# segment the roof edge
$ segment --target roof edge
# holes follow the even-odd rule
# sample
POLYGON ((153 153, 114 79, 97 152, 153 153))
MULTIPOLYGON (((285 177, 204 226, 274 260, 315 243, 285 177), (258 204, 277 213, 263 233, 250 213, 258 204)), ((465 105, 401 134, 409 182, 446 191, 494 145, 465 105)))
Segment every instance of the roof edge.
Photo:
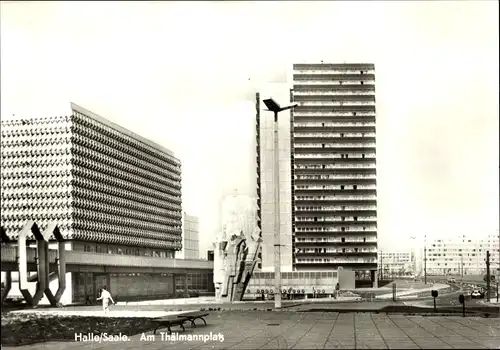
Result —
POLYGON ((115 129, 143 143, 161 151, 162 151, 180 162, 180 159, 176 157, 172 151, 158 144, 135 133, 130 130, 94 113, 87 109, 76 104, 77 103, 70 102, 71 110, 85 115, 95 120, 96 121, 115 129))

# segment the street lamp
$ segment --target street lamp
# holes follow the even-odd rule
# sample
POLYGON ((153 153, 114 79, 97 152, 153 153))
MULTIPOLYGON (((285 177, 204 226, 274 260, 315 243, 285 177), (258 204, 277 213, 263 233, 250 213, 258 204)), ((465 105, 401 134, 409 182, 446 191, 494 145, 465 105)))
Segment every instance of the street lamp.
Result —
POLYGON ((274 244, 274 265, 275 285, 276 293, 274 294, 275 306, 276 309, 281 308, 281 259, 280 226, 280 197, 279 174, 279 155, 278 122, 278 113, 295 107, 299 104, 281 107, 274 99, 270 98, 263 101, 269 111, 274 112, 274 175, 275 207, 275 221, 274 244))
MULTIPOLYGON (((413 274, 416 279, 417 272, 416 255, 415 245, 413 242, 412 247, 412 256, 411 261, 413 270, 413 274)), ((414 241, 416 240, 416 238, 415 236, 411 236, 410 239, 414 241)))
POLYGON ((424 235, 424 284, 427 284, 427 272, 426 267, 427 263, 426 252, 426 235, 424 235))

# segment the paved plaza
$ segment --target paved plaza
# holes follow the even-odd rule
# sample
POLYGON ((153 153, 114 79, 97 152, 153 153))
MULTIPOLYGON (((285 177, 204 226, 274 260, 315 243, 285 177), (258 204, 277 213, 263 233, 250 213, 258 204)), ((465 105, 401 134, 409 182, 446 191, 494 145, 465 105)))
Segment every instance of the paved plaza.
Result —
MULTIPOLYGON (((100 343, 96 342, 55 342, 15 347, 18 349, 112 349, 120 350, 135 349, 321 349, 347 348, 352 349, 472 349, 482 348, 500 349, 500 319, 492 318, 432 317, 378 314, 368 313, 320 313, 246 311, 240 312, 228 311, 226 312, 211 312, 207 318, 208 326, 200 326, 196 328, 186 327, 186 332, 179 331, 179 335, 197 336, 204 335, 208 337, 221 334, 224 341, 213 339, 207 341, 199 340, 161 340, 161 334, 165 329, 159 330, 154 338, 150 332, 133 336, 129 341, 100 343)), ((8 350, 14 347, 3 347, 8 350)), ((178 328, 174 327, 174 334, 178 328)))

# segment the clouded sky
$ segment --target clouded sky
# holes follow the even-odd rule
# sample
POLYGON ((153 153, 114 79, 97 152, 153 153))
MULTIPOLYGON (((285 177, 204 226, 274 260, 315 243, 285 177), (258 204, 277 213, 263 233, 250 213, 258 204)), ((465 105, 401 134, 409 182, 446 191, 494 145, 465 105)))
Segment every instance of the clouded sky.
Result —
POLYGON ((263 82, 283 81, 290 63, 302 61, 347 62, 372 62, 376 64, 378 193, 379 241, 384 250, 410 246, 409 236, 494 233, 498 229, 499 213, 498 119, 499 72, 498 1, 481 1, 289 2, 7 2, 1 2, 1 118, 69 114, 70 100, 172 150, 183 161, 183 198, 185 211, 200 217, 201 252, 205 251, 220 226, 219 209, 221 198, 235 190, 251 195, 255 193, 254 93, 263 82))

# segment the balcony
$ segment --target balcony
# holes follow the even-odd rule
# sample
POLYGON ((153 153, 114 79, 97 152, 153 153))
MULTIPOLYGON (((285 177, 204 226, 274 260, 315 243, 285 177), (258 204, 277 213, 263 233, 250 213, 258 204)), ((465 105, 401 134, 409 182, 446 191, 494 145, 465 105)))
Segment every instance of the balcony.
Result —
POLYGON ((376 216, 377 212, 376 210, 313 210, 307 210, 295 209, 295 214, 298 218, 299 216, 316 215, 330 215, 351 216, 376 216))
POLYGON ((315 74, 311 71, 306 70, 302 71, 294 71, 293 78, 294 81, 315 80, 319 81, 332 80, 348 81, 352 80, 356 81, 361 80, 375 80, 375 75, 369 73, 365 74, 363 70, 358 70, 354 73, 355 72, 349 73, 344 71, 337 73, 330 71, 317 71, 315 74))
POLYGON ((348 113, 344 113, 341 115, 337 115, 337 113, 331 112, 304 112, 302 113, 294 114, 294 125, 297 125, 301 123, 309 123, 314 122, 327 125, 328 123, 335 124, 334 126, 340 127, 345 126, 375 126, 376 117, 373 115, 357 116, 359 115, 354 116, 348 113))
POLYGON ((369 196, 373 197, 369 199, 375 199, 377 194, 377 189, 343 189, 338 186, 333 186, 329 188, 325 188, 315 189, 307 188, 301 189, 295 188, 295 197, 308 198, 320 198, 324 197, 327 199, 334 199, 338 198, 347 197, 359 198, 360 195, 364 197, 369 196))
POLYGON ((293 95, 300 93, 317 93, 336 94, 343 95, 348 94, 367 93, 374 94, 375 90, 375 86, 372 84, 365 84, 361 85, 360 81, 356 81, 352 84, 348 84, 347 82, 343 82, 341 86, 338 82, 333 82, 327 81, 322 84, 316 85, 312 85, 299 81, 293 82, 293 95))
MULTIPOLYGON (((350 141, 343 138, 334 139, 330 138, 316 138, 311 141, 322 142, 320 141, 329 142, 327 145, 325 142, 325 148, 329 148, 332 152, 339 151, 336 149, 343 148, 376 148, 376 143, 374 142, 374 138, 368 139, 366 141, 362 138, 358 138, 359 142, 354 142, 358 140, 354 140, 350 141)), ((306 139, 302 138, 295 138, 296 142, 306 141, 306 139)))
POLYGON ((352 108, 348 107, 341 106, 335 107, 313 106, 309 107, 296 107, 293 112, 294 118, 299 117, 320 117, 324 116, 329 117, 336 117, 335 121, 344 119, 347 121, 363 121, 363 117, 364 118, 370 117, 375 118, 376 114, 373 106, 368 106, 352 108))
POLYGON ((323 164, 317 165, 309 164, 311 165, 295 164, 294 169, 299 170, 313 171, 313 173, 320 170, 343 169, 375 169, 375 164, 374 159, 371 159, 371 162, 359 162, 359 160, 363 161, 364 159, 361 158, 357 159, 355 158, 349 162, 354 164, 349 164, 346 162, 331 163, 331 165, 327 165, 323 164))
MULTIPOLYGON (((322 138, 326 138, 331 141, 333 137, 335 142, 338 139, 349 141, 356 141, 369 140, 374 142, 376 134, 373 132, 367 131, 362 129, 358 132, 342 130, 338 132, 330 132, 323 128, 316 132, 313 132, 310 130, 299 131, 294 128, 293 134, 296 139, 299 138, 311 139, 322 138)), ((321 144, 318 145, 321 146, 321 144)))
POLYGON ((311 235, 316 236, 320 235, 323 237, 346 237, 346 235, 354 235, 362 237, 369 235, 377 235, 377 231, 373 230, 365 231, 360 230, 350 231, 329 231, 315 230, 313 231, 295 231, 296 239, 299 237, 310 237, 311 235))
MULTIPOLYGON (((352 219, 352 217, 344 217, 345 219, 343 220, 339 217, 333 217, 327 218, 319 216, 317 221, 311 220, 296 220, 294 221, 297 228, 309 228, 314 229, 319 226, 327 226, 332 228, 337 227, 348 227, 359 226, 363 227, 369 226, 371 227, 377 225, 377 217, 371 217, 369 218, 365 217, 361 217, 357 220, 352 219)), ((299 217, 302 219, 306 219, 306 217, 299 217)))
POLYGON ((326 133, 334 133, 338 134, 342 133, 347 134, 354 133, 359 136, 363 133, 369 136, 376 136, 376 130, 375 123, 365 123, 358 126, 352 125, 344 125, 347 124, 356 124, 354 123, 316 123, 312 122, 310 123, 294 123, 293 130, 294 134, 303 133, 311 133, 315 132, 326 133))
POLYGON ((317 112, 326 113, 331 112, 333 113, 338 112, 342 113, 349 112, 356 112, 356 116, 350 115, 354 118, 358 116, 363 116, 359 113, 365 112, 366 113, 371 112, 371 116, 375 114, 375 105, 347 105, 343 105, 329 106, 323 105, 325 106, 319 105, 301 105, 297 106, 294 110, 294 115, 302 115, 306 112, 314 112, 319 113, 317 112))
POLYGON ((371 162, 375 161, 375 155, 376 147, 345 147, 343 148, 336 148, 334 149, 330 148, 326 149, 322 148, 294 148, 295 153, 294 160, 298 161, 302 164, 324 164, 335 161, 335 162, 339 162, 343 161, 342 154, 352 154, 356 152, 358 156, 350 158, 344 158, 346 163, 350 162, 353 163, 358 163, 366 159, 367 162, 371 162), (373 155, 370 157, 367 155, 369 154, 373 155))
MULTIPOLYGON (((375 106, 375 101, 355 101, 351 100, 335 101, 329 100, 331 101, 300 101, 300 102, 296 100, 295 102, 299 102, 299 106, 302 107, 334 107, 341 106, 339 107, 360 106, 375 106)), ((304 99, 300 99, 298 100, 302 100, 304 99)))
MULTIPOLYGON (((301 252, 297 252, 294 254, 298 257, 322 257, 322 258, 326 256, 337 257, 341 256, 344 257, 354 256, 367 257, 376 257, 377 255, 377 251, 365 252, 367 251, 357 251, 359 252, 351 251, 347 252, 349 251, 343 252, 342 250, 332 251, 328 251, 324 252, 316 251, 301 252)), ((321 249, 327 249, 325 248, 318 248, 321 249)))
POLYGON ((343 246, 347 247, 354 246, 377 246, 377 240, 375 239, 369 241, 357 240, 346 240, 343 242, 339 239, 335 240, 323 241, 319 241, 311 239, 307 240, 299 240, 295 242, 295 246, 299 248, 303 246, 310 248, 315 245, 328 246, 334 245, 335 246, 343 246))
POLYGON ((294 81, 294 87, 296 84, 305 85, 310 87, 323 86, 321 85, 336 86, 334 85, 341 86, 368 86, 372 85, 374 89, 375 84, 375 80, 327 80, 323 80, 301 79, 294 81))
POLYGON ((305 185, 295 186, 295 190, 307 190, 311 191, 318 190, 325 190, 329 191, 332 190, 343 191, 344 194, 346 191, 356 191, 356 192, 346 192, 348 193, 356 193, 359 191, 374 191, 372 193, 376 193, 377 188, 375 184, 371 184, 369 185, 354 185, 350 188, 351 185, 322 185, 324 186, 316 185, 305 185))
MULTIPOLYGON (((344 259, 334 259, 330 258, 326 261, 309 261, 305 260, 308 258, 301 258, 300 260, 298 259, 295 260, 295 264, 308 266, 311 268, 323 266, 348 266, 355 267, 361 269, 377 269, 377 261, 369 260, 367 257, 365 261, 359 261, 344 259)), ((316 259, 322 260, 325 258, 316 258, 316 259)), ((311 258, 307 260, 312 260, 311 258)))
POLYGON ((355 96, 358 98, 363 97, 368 97, 375 96, 375 90, 373 85, 367 85, 367 87, 373 87, 373 89, 361 90, 357 90, 356 87, 360 87, 360 85, 355 85, 351 87, 353 88, 343 90, 339 88, 346 85, 336 85, 331 89, 324 89, 324 85, 320 87, 312 87, 308 85, 299 90, 293 92, 294 97, 294 101, 303 101, 305 97, 309 97, 312 99, 326 99, 326 98, 330 99, 333 97, 338 97, 342 98, 346 96, 355 96))
MULTIPOLYGON (((345 174, 341 174, 319 175, 294 175, 296 180, 341 180, 345 181, 350 180, 376 180, 376 174, 357 175, 350 173, 345 174)), ((374 183, 372 182, 365 182, 368 183, 374 183)))
MULTIPOLYGON (((314 151, 319 148, 310 147, 299 147, 294 149, 296 154, 294 156, 294 160, 309 159, 323 159, 329 162, 334 161, 337 163, 352 163, 356 164, 364 160, 372 161, 372 162, 376 160, 376 152, 363 152, 363 151, 354 153, 355 151, 351 153, 340 153, 340 151, 336 149, 335 150, 329 149, 320 148, 319 149, 324 151, 317 153, 319 152, 314 151)), ((313 161, 311 164, 315 164, 313 161)))

